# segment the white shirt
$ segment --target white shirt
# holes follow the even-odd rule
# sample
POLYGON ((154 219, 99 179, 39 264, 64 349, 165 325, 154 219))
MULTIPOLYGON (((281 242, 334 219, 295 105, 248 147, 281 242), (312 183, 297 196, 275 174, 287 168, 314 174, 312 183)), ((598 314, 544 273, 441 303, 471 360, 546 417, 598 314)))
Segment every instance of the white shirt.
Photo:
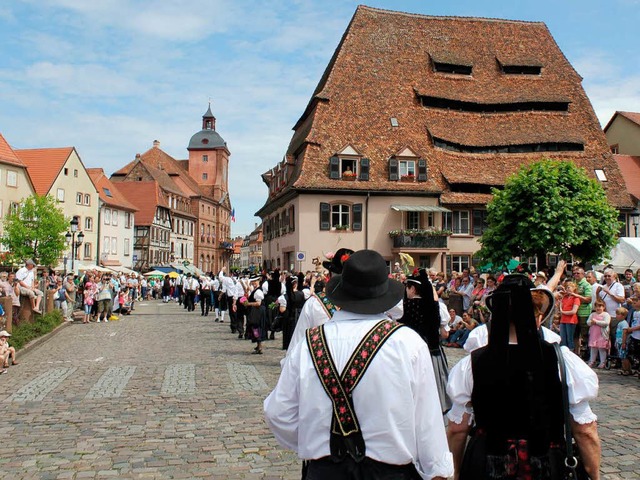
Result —
MULTIPOLYGON (((448 477, 453 475, 453 462, 447 443, 431 358, 426 343, 411 328, 401 328, 388 338, 353 392, 353 402, 363 434, 368 457, 385 463, 399 465, 414 463, 423 478, 428 479, 437 476, 448 477)), ((278 384, 264 402, 265 417, 268 425, 281 445, 297 452, 301 459, 315 459, 331 455, 329 445, 332 404, 318 377, 305 340, 298 343, 287 357, 278 384)), ((332 321, 325 324, 325 335, 337 368, 340 372, 362 338, 380 320, 386 318, 385 314, 363 315, 340 311, 334 314, 332 321)))
POLYGON ((621 304, 613 298, 612 294, 613 295, 624 298, 625 297, 624 286, 618 281, 610 283, 612 284, 607 287, 611 292, 611 294, 606 293, 601 289, 598 290, 598 296, 605 302, 606 308, 607 313, 613 318, 615 318, 615 310, 620 307, 621 304))
MULTIPOLYGON (((598 378, 594 371, 583 361, 566 347, 562 346, 561 351, 566 365, 567 381, 569 397, 569 410, 576 423, 585 424, 598 420, 590 408, 589 401, 596 398, 598 393, 598 378)), ((464 412, 471 414, 470 421, 472 423, 473 409, 470 405, 473 386, 473 378, 471 362, 471 356, 467 355, 457 363, 449 373, 447 391, 453 404, 451 410, 446 414, 449 420, 458 424, 462 423, 464 412)))
POLYGON ((228 295, 226 296, 232 297, 234 293, 235 289, 235 284, 232 278, 228 276, 224 276, 222 271, 219 276, 219 279, 221 287, 221 291, 228 295))
MULTIPOLYGON (((477 349, 488 345, 489 335, 488 329, 486 323, 473 329, 470 333, 463 347, 467 352, 471 352, 477 349)), ((561 343, 561 337, 546 327, 541 326, 544 340, 550 343, 561 343)))
POLYGON ((26 267, 22 267, 16 272, 15 276, 17 280, 26 284, 29 288, 33 287, 33 283, 35 278, 35 267, 30 270, 26 267))

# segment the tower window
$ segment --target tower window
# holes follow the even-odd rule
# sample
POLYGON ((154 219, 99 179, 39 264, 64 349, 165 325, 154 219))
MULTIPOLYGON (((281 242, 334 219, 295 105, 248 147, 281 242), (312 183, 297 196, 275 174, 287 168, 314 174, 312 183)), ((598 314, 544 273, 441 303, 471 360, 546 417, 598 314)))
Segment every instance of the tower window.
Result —
POLYGON ((207 173, 203 173, 202 175, 202 179, 205 180, 209 179, 208 178, 208 174, 207 173))
POLYGON ((202 157, 202 161, 205 163, 208 162, 208 155, 203 155, 202 157))

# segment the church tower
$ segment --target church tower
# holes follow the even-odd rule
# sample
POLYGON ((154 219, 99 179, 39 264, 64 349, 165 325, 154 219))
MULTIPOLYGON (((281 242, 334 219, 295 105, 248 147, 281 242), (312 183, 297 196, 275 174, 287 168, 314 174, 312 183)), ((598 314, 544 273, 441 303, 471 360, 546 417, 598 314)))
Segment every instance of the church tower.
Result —
POLYGON ((224 140, 215 130, 216 119, 213 114, 209 103, 209 108, 202 118, 202 129, 191 137, 187 150, 189 151, 188 170, 190 175, 199 185, 204 190, 218 201, 228 193, 228 170, 230 153, 224 140))

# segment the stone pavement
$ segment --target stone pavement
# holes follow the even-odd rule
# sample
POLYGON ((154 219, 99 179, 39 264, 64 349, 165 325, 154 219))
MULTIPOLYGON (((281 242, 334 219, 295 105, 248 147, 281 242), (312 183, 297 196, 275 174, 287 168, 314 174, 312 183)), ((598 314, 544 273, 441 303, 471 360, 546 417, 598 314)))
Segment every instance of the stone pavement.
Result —
MULTIPOLYGON (((20 357, 21 364, 0 377, 2 408, 0 432, 5 439, 0 457, 0 478, 27 479, 145 478, 149 479, 194 478, 232 479, 300 479, 300 466, 295 454, 280 448, 266 427, 262 417, 262 401, 278 380, 281 340, 265 342, 264 355, 251 355, 252 344, 231 334, 228 323, 214 323, 214 317, 201 317, 198 311, 189 313, 175 305, 152 301, 139 304, 133 314, 115 322, 84 325, 78 323, 66 328, 20 357)), ((612 372, 599 372, 602 392, 593 407, 600 418, 600 431, 603 441, 603 472, 606 479, 640 478, 640 453, 637 448, 640 434, 639 379, 621 377, 612 372)), ((453 363, 463 354, 449 349, 453 363)))

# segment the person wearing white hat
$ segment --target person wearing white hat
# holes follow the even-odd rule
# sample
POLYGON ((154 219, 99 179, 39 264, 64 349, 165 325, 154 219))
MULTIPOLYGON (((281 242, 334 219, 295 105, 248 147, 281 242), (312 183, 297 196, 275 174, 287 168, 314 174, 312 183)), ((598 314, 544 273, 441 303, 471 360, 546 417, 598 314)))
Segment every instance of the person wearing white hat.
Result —
POLYGON ((6 369, 9 365, 9 360, 11 359, 13 365, 18 365, 18 362, 16 360, 16 351, 14 347, 9 346, 7 338, 12 335, 5 330, 1 330, 0 333, 0 359, 4 368, 0 373, 6 373, 6 369))

